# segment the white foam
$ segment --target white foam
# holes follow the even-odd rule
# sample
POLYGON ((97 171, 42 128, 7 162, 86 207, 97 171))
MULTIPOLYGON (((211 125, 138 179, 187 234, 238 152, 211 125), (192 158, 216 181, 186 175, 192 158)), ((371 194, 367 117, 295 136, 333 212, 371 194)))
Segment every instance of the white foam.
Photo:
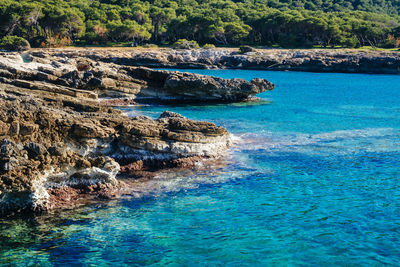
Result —
POLYGON ((153 178, 149 180, 139 183, 137 190, 131 194, 135 197, 152 196, 159 196, 163 194, 185 190, 195 189, 202 185, 223 183, 235 179, 239 179, 250 174, 249 172, 237 171, 232 172, 211 170, 207 172, 196 170, 198 171, 184 171, 168 170, 170 171, 165 171, 158 174, 153 178))
POLYGON ((252 133, 235 136, 234 141, 235 144, 234 151, 247 150, 262 150, 275 151, 300 150, 314 146, 329 146, 333 149, 343 149, 343 154, 347 151, 354 151, 354 149, 369 151, 400 151, 400 146, 397 145, 400 138, 400 130, 389 128, 368 128, 364 129, 343 130, 321 133, 317 134, 291 133, 278 134, 269 132, 261 135, 252 133))

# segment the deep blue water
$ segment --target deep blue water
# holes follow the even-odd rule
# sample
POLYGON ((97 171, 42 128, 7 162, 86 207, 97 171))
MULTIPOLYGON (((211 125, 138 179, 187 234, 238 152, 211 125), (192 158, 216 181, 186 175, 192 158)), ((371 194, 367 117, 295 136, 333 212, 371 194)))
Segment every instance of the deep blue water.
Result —
POLYGON ((266 78, 277 84, 275 91, 260 94, 261 101, 254 103, 220 105, 178 106, 146 106, 127 110, 131 115, 140 114, 156 117, 166 109, 178 112, 192 119, 208 120, 224 126, 235 135, 236 144, 222 162, 215 166, 201 167, 196 171, 166 172, 147 184, 150 194, 102 203, 76 210, 38 216, 23 217, 0 221, 0 263, 15 265, 69 266, 74 265, 122 265, 245 266, 337 266, 360 265, 365 266, 400 265, 400 76, 351 74, 329 74, 232 70, 191 70, 195 72, 229 78, 266 78))

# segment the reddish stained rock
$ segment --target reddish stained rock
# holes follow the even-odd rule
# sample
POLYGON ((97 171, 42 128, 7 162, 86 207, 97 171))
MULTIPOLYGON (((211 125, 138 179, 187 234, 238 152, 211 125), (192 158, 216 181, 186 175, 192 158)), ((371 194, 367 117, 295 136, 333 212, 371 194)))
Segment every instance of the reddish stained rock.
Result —
MULTIPOLYGON (((120 173, 123 174, 134 175, 138 171, 154 171, 166 168, 191 168, 197 163, 205 159, 205 157, 195 156, 185 157, 172 159, 160 160, 140 160, 121 166, 120 173)), ((212 157, 206 157, 207 159, 214 158, 212 157)))

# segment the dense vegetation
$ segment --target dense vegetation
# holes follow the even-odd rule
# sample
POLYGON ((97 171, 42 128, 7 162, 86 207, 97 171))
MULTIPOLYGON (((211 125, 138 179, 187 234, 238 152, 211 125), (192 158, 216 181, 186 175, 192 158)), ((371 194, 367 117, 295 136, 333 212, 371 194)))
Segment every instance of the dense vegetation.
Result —
POLYGON ((110 43, 129 42, 134 45, 148 43, 171 44, 180 39, 194 40, 201 44, 214 44, 220 46, 233 46, 244 44, 268 46, 277 45, 284 47, 338 46, 349 47, 368 46, 395 47, 400 46, 400 0, 191 0, 40 0, 0 0, 0 36, 18 36, 27 39, 32 46, 52 47, 72 44, 83 45, 105 45, 110 43))

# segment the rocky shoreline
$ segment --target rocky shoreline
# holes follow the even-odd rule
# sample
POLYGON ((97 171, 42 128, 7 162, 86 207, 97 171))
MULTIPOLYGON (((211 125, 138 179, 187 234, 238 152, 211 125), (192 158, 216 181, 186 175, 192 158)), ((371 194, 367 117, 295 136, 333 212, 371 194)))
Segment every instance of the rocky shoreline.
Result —
POLYGON ((195 74, 163 70, 154 70, 147 67, 170 68, 222 68, 311 71, 327 72, 382 73, 398 74, 400 70, 399 56, 397 52, 385 52, 294 50, 259 50, 242 54, 233 49, 183 50, 159 49, 70 49, 35 49, 21 53, 11 52, 0 52, 0 217, 22 211, 41 211, 62 208, 71 208, 91 200, 114 198, 135 191, 142 179, 151 179, 155 170, 167 168, 193 168, 199 160, 216 159, 225 153, 232 143, 231 135, 227 130, 212 123, 191 120, 175 113, 166 111, 157 119, 141 116, 131 118, 114 107, 135 105, 139 103, 194 103, 207 102, 226 103, 252 100, 257 94, 274 88, 273 84, 266 80, 257 78, 250 81, 239 79, 227 79, 195 74))
POLYGON ((179 167, 191 167, 200 160, 207 158, 215 158, 223 155, 232 143, 231 135, 226 129, 209 122, 194 121, 175 113, 166 111, 157 119, 141 116, 131 118, 111 106, 131 105, 137 102, 222 102, 232 102, 248 100, 258 93, 273 89, 274 85, 264 79, 254 79, 250 82, 239 79, 224 79, 202 75, 156 70, 94 60, 82 54, 75 57, 56 55, 43 51, 33 51, 22 54, 1 52, 0 60, 0 216, 23 211, 41 211, 59 208, 70 208, 89 199, 110 198, 133 191, 135 180, 120 177, 144 178, 156 169, 179 167))
MULTIPOLYGON (((74 58, 83 56, 91 59, 97 62, 107 62, 127 66, 138 66, 162 68, 173 68, 186 69, 191 68, 208 69, 217 68, 240 69, 277 70, 320 72, 363 73, 390 74, 400 74, 400 52, 396 51, 368 51, 347 49, 333 50, 322 49, 302 50, 276 49, 260 49, 242 54, 238 53, 238 49, 211 49, 177 50, 163 48, 161 49, 140 49, 128 48, 124 49, 78 48, 70 49, 49 49, 44 51, 52 55, 74 58)), ((39 53, 44 50, 38 50, 39 53)))

